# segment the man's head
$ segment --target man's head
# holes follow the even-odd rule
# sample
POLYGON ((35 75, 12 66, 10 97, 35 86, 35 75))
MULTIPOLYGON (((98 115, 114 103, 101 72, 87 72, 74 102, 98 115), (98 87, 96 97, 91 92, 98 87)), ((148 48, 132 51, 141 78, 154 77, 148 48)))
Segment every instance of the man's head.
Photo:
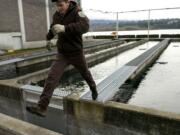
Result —
POLYGON ((57 0, 56 3, 57 9, 60 13, 64 14, 67 10, 69 6, 69 0, 57 0))

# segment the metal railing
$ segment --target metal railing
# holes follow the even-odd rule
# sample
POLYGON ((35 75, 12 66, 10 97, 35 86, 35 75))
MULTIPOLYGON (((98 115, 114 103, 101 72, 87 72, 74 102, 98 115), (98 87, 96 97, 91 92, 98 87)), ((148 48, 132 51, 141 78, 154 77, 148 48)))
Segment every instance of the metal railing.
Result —
POLYGON ((111 11, 105 11, 101 10, 91 9, 84 10, 86 13, 86 11, 97 12, 104 14, 115 14, 116 16, 116 31, 117 35, 116 33, 116 38, 118 38, 119 24, 119 15, 121 14, 132 13, 147 12, 147 19, 148 17, 147 22, 147 29, 148 33, 147 36, 148 34, 148 39, 149 39, 151 20, 151 12, 154 11, 160 11, 167 10, 165 11, 170 10, 180 9, 180 7, 171 7, 169 8, 162 8, 146 9, 140 10, 124 11, 119 11, 115 12, 111 11))

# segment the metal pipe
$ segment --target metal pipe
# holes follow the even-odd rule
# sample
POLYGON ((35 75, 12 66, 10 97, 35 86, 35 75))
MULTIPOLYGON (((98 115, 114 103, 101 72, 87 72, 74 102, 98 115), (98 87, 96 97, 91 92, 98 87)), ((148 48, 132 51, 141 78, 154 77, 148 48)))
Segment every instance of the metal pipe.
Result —
POLYGON ((149 38, 150 28, 150 12, 152 11, 148 10, 148 40, 149 42, 149 38))
POLYGON ((116 39, 118 39, 118 34, 119 28, 119 24, 118 11, 116 14, 117 19, 116 17, 117 21, 116 19, 116 39))
POLYGON ((46 8, 46 12, 47 26, 47 32, 49 30, 50 26, 50 18, 49 5, 49 0, 45 0, 46 8))
POLYGON ((19 14, 20 24, 20 28, 21 32, 22 40, 21 48, 24 48, 24 45, 26 41, 26 34, 25 29, 24 16, 22 0, 18 0, 18 6, 19 14))
MULTIPOLYGON (((178 9, 180 9, 180 7, 173 7, 171 8, 164 8, 150 9, 137 10, 127 11, 120 11, 117 13, 126 13, 139 12, 143 12, 151 10, 150 11, 164 10, 178 9)), ((106 14, 109 13, 116 13, 118 12, 109 11, 105 11, 93 9, 89 9, 90 11, 99 12, 106 14)), ((88 9, 87 9, 87 10, 88 10, 88 9)))

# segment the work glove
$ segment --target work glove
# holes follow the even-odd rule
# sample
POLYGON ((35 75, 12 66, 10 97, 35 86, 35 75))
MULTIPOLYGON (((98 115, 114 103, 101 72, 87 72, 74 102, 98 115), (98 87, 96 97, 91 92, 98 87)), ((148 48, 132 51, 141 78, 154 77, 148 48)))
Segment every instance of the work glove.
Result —
POLYGON ((65 32, 65 26, 63 25, 57 24, 53 26, 52 29, 54 35, 59 34, 57 33, 65 32))
POLYGON ((52 51, 52 47, 53 43, 50 41, 46 41, 46 48, 48 51, 52 51))

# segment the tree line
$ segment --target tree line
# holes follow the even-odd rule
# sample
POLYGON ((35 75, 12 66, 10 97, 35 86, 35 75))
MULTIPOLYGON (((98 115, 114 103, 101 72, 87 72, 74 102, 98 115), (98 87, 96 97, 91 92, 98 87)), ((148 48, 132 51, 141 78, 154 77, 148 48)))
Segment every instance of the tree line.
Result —
MULTIPOLYGON (((179 18, 175 18, 173 19, 156 19, 150 20, 150 29, 180 29, 180 20, 179 18)), ((90 20, 90 31, 112 31, 116 30, 116 21, 114 20, 90 20)), ((144 30, 148 28, 148 21, 146 20, 122 20, 120 21, 119 22, 119 30, 144 30)))

